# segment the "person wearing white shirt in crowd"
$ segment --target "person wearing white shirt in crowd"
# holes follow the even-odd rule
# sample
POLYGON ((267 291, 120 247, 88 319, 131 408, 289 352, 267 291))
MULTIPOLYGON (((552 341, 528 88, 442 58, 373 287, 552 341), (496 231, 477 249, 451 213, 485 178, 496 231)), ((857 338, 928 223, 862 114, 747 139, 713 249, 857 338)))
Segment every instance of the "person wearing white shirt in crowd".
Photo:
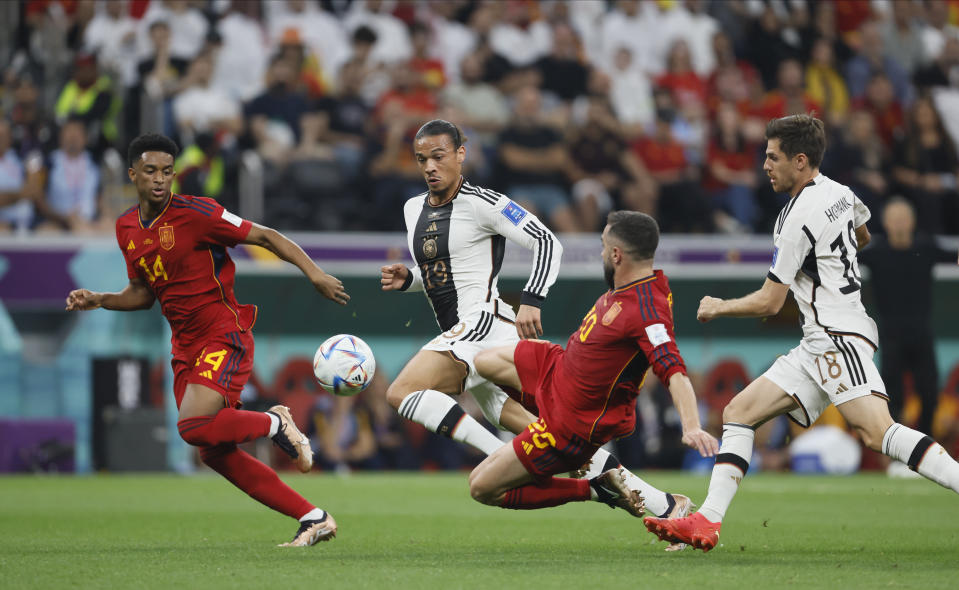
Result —
POLYGON ((20 232, 26 231, 33 219, 34 212, 32 200, 25 195, 26 175, 24 164, 12 145, 11 125, 6 118, 0 117, 0 233, 12 230, 16 230, 20 232))
POLYGON ((373 30, 376 35, 376 41, 372 51, 371 59, 387 64, 391 64, 407 60, 412 57, 413 51, 408 29, 405 23, 391 14, 388 3, 377 0, 357 0, 352 5, 350 12, 344 17, 343 22, 345 29, 351 34, 361 26, 366 26, 373 30))
POLYGON ((628 46, 623 45, 616 49, 614 56, 612 69, 608 71, 612 82, 610 94, 610 99, 614 110, 618 118, 628 130, 630 135, 637 135, 654 124, 655 116, 655 104, 653 98, 652 88, 648 76, 640 69, 634 65, 632 53, 628 46))
POLYGON ((138 53, 140 57, 148 55, 152 50, 149 40, 148 32, 152 23, 156 21, 163 21, 168 23, 171 35, 170 49, 173 57, 191 60, 200 52, 204 45, 209 27, 208 21, 199 10, 191 6, 187 0, 164 0, 151 2, 140 22, 138 35, 139 44, 138 53))
POLYGON ((191 143, 195 134, 206 131, 223 132, 234 135, 240 132, 243 126, 240 103, 211 84, 214 64, 212 55, 208 53, 199 56, 191 63, 187 75, 187 87, 175 97, 173 104, 174 117, 182 139, 185 144, 191 143))
POLYGON ((650 3, 644 3, 637 0, 618 0, 614 9, 607 13, 603 19, 601 27, 601 34, 604 46, 602 63, 608 68, 614 61, 615 52, 624 46, 630 49, 635 67, 648 75, 659 73, 656 61, 657 57, 658 37, 654 21, 655 15, 650 13, 659 10, 650 3))
POLYGON ((262 91, 268 59, 268 48, 266 34, 259 20, 260 1, 256 0, 233 0, 229 12, 217 22, 216 28, 222 39, 222 46, 219 52, 214 70, 213 85, 235 99, 242 101, 250 100, 262 91))
POLYGON ((350 48, 347 27, 335 16, 319 7, 315 2, 304 0, 288 0, 284 3, 278 2, 268 2, 263 4, 268 10, 270 43, 274 47, 279 45, 286 31, 293 29, 297 31, 301 40, 314 52, 320 61, 324 74, 332 78, 339 69, 350 57, 350 48))
POLYGON ((87 25, 83 33, 83 42, 86 50, 96 54, 98 62, 103 68, 116 73, 124 86, 132 86, 136 81, 136 44, 137 22, 127 14, 128 3, 124 0, 111 0, 98 3, 95 15, 87 25))
POLYGON ((427 3, 417 3, 418 10, 417 19, 428 24, 433 33, 433 55, 443 61, 444 69, 449 82, 455 82, 460 80, 460 68, 462 61, 472 54, 477 44, 477 35, 475 31, 461 23, 452 19, 457 8, 457 4, 446 0, 432 0, 427 3))
POLYGON ((550 25, 543 19, 534 19, 533 6, 527 3, 508 3, 499 6, 495 2, 492 6, 500 8, 499 20, 491 28, 489 41, 494 52, 508 59, 514 67, 528 66, 549 53, 552 47, 552 31, 550 25))

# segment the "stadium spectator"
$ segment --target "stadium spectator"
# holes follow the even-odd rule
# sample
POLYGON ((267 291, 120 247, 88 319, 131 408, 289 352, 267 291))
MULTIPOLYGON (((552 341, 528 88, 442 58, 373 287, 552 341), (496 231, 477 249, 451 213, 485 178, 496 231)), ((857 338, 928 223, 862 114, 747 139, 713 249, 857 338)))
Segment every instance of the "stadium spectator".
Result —
POLYGON ((945 42, 950 38, 959 38, 959 28, 950 18, 950 4, 945 0, 927 0, 925 4, 926 10, 926 17, 922 24, 921 38, 924 50, 924 57, 927 62, 935 59, 941 54, 945 42))
POLYGON ((650 172, 659 187, 656 202, 656 216, 663 231, 672 232, 697 233, 709 232, 713 229, 712 212, 710 204, 698 182, 698 170, 688 163, 682 144, 673 136, 673 124, 676 114, 673 110, 661 109, 657 112, 657 118, 654 132, 633 143, 632 149, 650 172))
POLYGON ((308 45, 304 43, 297 29, 289 28, 282 34, 277 51, 277 56, 289 62, 296 73, 297 86, 312 98, 321 97, 330 91, 334 83, 331 77, 331 72, 324 71, 321 61, 308 45))
POLYGON ((365 166, 364 158, 366 150, 367 126, 372 111, 361 96, 363 81, 363 66, 358 60, 350 60, 343 65, 340 71, 338 88, 334 94, 322 97, 315 103, 315 115, 321 119, 318 140, 331 146, 339 167, 343 174, 347 189, 354 202, 358 202, 359 182, 365 166))
POLYGON ((915 102, 909 113, 908 133, 895 145, 892 170, 892 175, 900 191, 916 207, 917 225, 921 231, 932 234, 945 232, 950 234, 959 233, 959 191, 957 187, 957 177, 959 166, 955 147, 945 130, 941 119, 931 99, 921 98, 915 102))
POLYGON ((481 56, 474 54, 466 57, 459 66, 460 80, 445 88, 441 96, 444 105, 455 105, 459 112, 462 125, 473 129, 477 132, 470 136, 475 141, 485 150, 494 150, 496 138, 510 120, 510 109, 506 99, 496 86, 483 81, 483 62, 481 56))
POLYGON ((850 106, 850 100, 849 93, 844 80, 837 69, 834 56, 833 43, 828 39, 820 37, 813 41, 811 49, 810 60, 805 69, 805 92, 808 100, 821 106, 824 120, 831 126, 839 126, 846 120, 850 106))
POLYGON ((693 66, 688 44, 684 40, 678 39, 672 45, 667 56, 665 72, 656 78, 656 87, 668 89, 672 94, 674 102, 679 109, 687 114, 692 108, 700 111, 705 110, 707 86, 706 81, 698 75, 693 66))
POLYGON ((703 79, 707 79, 714 71, 716 64, 716 57, 713 47, 713 36, 720 30, 718 22, 713 16, 708 13, 709 3, 704 0, 686 0, 681 3, 674 3, 668 14, 671 18, 668 33, 665 38, 672 39, 673 44, 680 39, 684 40, 688 47, 694 71, 703 79))
POLYGON ((195 7, 189 0, 156 0, 149 3, 147 9, 140 22, 141 54, 146 54, 151 50, 145 42, 147 36, 142 34, 149 30, 154 22, 162 21, 168 24, 171 37, 170 42, 170 51, 172 56, 189 62, 198 55, 204 46, 209 28, 209 23, 200 10, 195 7))
POLYGON ((79 118, 70 118, 61 127, 59 137, 59 147, 49 155, 45 195, 37 199, 36 206, 40 219, 37 227, 37 231, 49 231, 68 230, 72 232, 86 232, 108 229, 113 221, 100 219, 101 195, 100 171, 91 153, 86 148, 86 131, 84 121, 79 118))
POLYGON ((392 64, 409 60, 413 54, 408 25, 390 13, 390 8, 387 3, 380 0, 359 0, 350 4, 350 9, 343 19, 343 27, 351 33, 355 32, 359 27, 364 26, 372 29, 376 38, 371 57, 374 61, 386 64, 392 64))
POLYGON ((853 101, 853 108, 857 110, 865 110, 873 117, 878 135, 887 149, 891 149, 894 143, 902 138, 905 116, 902 105, 896 98, 893 87, 888 77, 881 72, 873 75, 866 88, 865 96, 853 101))
POLYGON ((33 221, 34 211, 33 199, 28 190, 26 169, 19 155, 13 147, 10 122, 5 118, 0 117, 0 233, 6 233, 14 230, 20 233, 27 231, 33 221))
POLYGON ((529 2, 490 3, 498 16, 489 33, 489 43, 494 52, 506 58, 513 67, 520 68, 533 65, 538 59, 547 55, 552 45, 552 31, 548 22, 542 18, 537 6, 529 2))
POLYGON ((206 52, 196 57, 189 67, 183 81, 184 88, 173 100, 173 114, 180 138, 185 143, 192 143, 198 133, 208 132, 218 136, 220 143, 229 145, 235 142, 236 135, 243 129, 242 112, 240 103, 212 85, 214 59, 212 53, 206 52))
POLYGON ((128 2, 124 0, 98 3, 95 15, 83 30, 83 46, 85 50, 96 54, 99 64, 108 72, 112 74, 125 86, 132 86, 137 80, 136 70, 137 22, 128 15, 128 2))
MULTIPOLYGON (((886 175, 889 165, 889 154, 882 140, 877 134, 873 117, 866 110, 853 111, 843 127, 835 130, 829 139, 828 148, 830 159, 823 162, 823 172, 853 190, 857 197, 872 210, 878 211, 884 202, 888 192, 889 184, 886 175)), ((870 230, 880 231, 879 218, 871 218, 867 224, 870 230)))
MULTIPOLYGON (((226 163, 219 142, 212 132, 204 131, 196 135, 194 143, 190 144, 180 153, 175 161, 175 167, 177 175, 172 186, 172 191, 177 194, 196 195, 202 195, 221 201, 227 180, 226 173, 226 163)), ((236 203, 221 203, 224 207, 229 206, 236 209, 236 203)))
POLYGON ((297 31, 297 36, 319 60, 319 69, 331 77, 349 57, 349 40, 347 30, 337 17, 323 9, 317 2, 302 0, 288 0, 284 2, 268 2, 263 4, 273 12, 268 25, 270 41, 275 47, 280 45, 290 29, 297 31))
MULTIPOLYGON (((427 24, 431 31, 433 40, 432 55, 443 61, 443 65, 448 81, 453 82, 460 80, 460 66, 463 60, 473 54, 478 41, 478 33, 466 24, 457 20, 457 14, 462 8, 462 4, 443 0, 431 0, 427 6, 428 10, 423 10, 418 17, 427 24)), ((424 3, 418 3, 422 9, 424 3)))
POLYGON ((879 312, 881 374, 889 397, 890 413, 900 421, 904 404, 904 378, 906 373, 911 374, 915 390, 921 401, 921 411, 916 428, 924 432, 932 432, 933 419, 939 395, 939 375, 935 349, 933 322, 932 273, 935 263, 952 263, 956 258, 956 251, 943 249, 933 239, 922 233, 916 233, 916 217, 912 206, 903 198, 892 198, 882 211, 882 224, 886 235, 876 237, 871 245, 860 253, 860 260, 871 270, 869 283, 879 312))
POLYGON ((412 55, 409 61, 409 67, 421 77, 420 84, 425 87, 435 91, 442 89, 446 84, 448 80, 444 67, 443 61, 432 55, 431 51, 435 46, 431 29, 423 23, 417 22, 410 26, 410 36, 412 51, 412 55))
POLYGON ((940 51, 932 61, 914 72, 913 81, 920 92, 937 87, 959 87, 959 36, 950 36, 944 40, 940 51))
POLYGON ((910 84, 909 75, 900 62, 885 53, 879 22, 867 21, 861 25, 859 32, 860 38, 858 52, 846 63, 845 75, 850 94, 854 99, 863 97, 867 92, 867 87, 877 75, 884 75, 892 85, 896 101, 907 104, 912 100, 914 93, 910 84))
POLYGON ((659 74, 661 67, 657 62, 657 36, 648 13, 651 4, 635 0, 618 0, 602 19, 600 27, 603 43, 604 69, 611 69, 616 54, 623 46, 629 49, 633 62, 638 70, 649 76, 659 74))
POLYGON ((89 135, 89 142, 98 156, 108 147, 118 140, 118 115, 122 104, 119 98, 114 92, 113 83, 107 75, 100 75, 95 55, 87 53, 78 53, 73 63, 73 76, 62 89, 56 102, 55 113, 57 123, 61 125, 69 118, 74 117, 82 120, 89 135))
POLYGON ((513 122, 499 136, 498 166, 499 184, 513 199, 545 220, 557 232, 574 232, 580 230, 565 184, 564 172, 570 160, 561 136, 554 128, 544 123, 539 90, 531 85, 518 90, 514 100, 513 122))
POLYGON ((216 30, 222 38, 222 47, 217 56, 213 85, 236 100, 245 101, 251 100, 262 91, 266 71, 268 64, 267 38, 260 22, 261 2, 254 0, 232 0, 228 12, 216 22, 216 30))
POLYGON ((757 163, 757 147, 748 141, 742 131, 740 114, 733 103, 724 103, 719 106, 716 118, 716 125, 711 137, 707 154, 708 173, 704 184, 710 195, 716 214, 717 227, 730 233, 749 233, 758 216, 754 192, 758 184, 757 163))
POLYGON ((582 59, 582 51, 574 29, 568 23, 560 22, 553 25, 552 30, 552 44, 550 53, 541 57, 534 63, 534 67, 538 70, 542 77, 541 90, 550 94, 567 103, 586 93, 587 78, 589 72, 582 59))
POLYGON ((264 188, 267 196, 266 218, 268 223, 289 228, 314 229, 318 190, 338 185, 342 180, 333 163, 332 153, 317 151, 317 136, 319 132, 308 98, 304 92, 296 87, 297 63, 278 54, 273 59, 267 74, 267 90, 248 104, 245 112, 249 122, 249 130, 256 149, 265 164, 264 188))
POLYGON ((634 65, 631 50, 625 46, 621 46, 615 52, 612 68, 606 72, 611 79, 610 99, 617 118, 623 126, 625 135, 632 138, 640 135, 653 124, 655 117, 655 107, 653 101, 652 86, 647 75, 634 65))
POLYGON ((897 60, 907 74, 911 74, 926 61, 925 56, 925 51, 922 40, 922 28, 917 13, 922 10, 922 5, 912 2, 891 2, 891 17, 883 20, 880 28, 883 46, 885 55, 897 60))
POLYGON ((788 59, 795 59, 799 57, 798 38, 794 43, 787 33, 791 29, 787 27, 787 23, 780 18, 771 4, 765 4, 763 11, 750 27, 746 40, 747 46, 747 59, 756 67, 765 88, 772 88, 776 86, 779 79, 780 63, 788 59))
POLYGON ((620 131, 618 122, 606 97, 596 95, 589 97, 585 120, 574 128, 567 139, 567 149, 570 155, 567 173, 572 183, 572 196, 582 231, 601 231, 600 225, 607 213, 619 204, 631 210, 649 211, 653 209, 656 187, 652 177, 628 146, 620 131))
POLYGON ((765 94, 760 110, 750 113, 754 116, 764 120, 768 120, 794 114, 801 114, 821 111, 821 106, 806 92, 804 81, 802 64, 796 59, 788 58, 779 62, 777 70, 777 86, 765 94))

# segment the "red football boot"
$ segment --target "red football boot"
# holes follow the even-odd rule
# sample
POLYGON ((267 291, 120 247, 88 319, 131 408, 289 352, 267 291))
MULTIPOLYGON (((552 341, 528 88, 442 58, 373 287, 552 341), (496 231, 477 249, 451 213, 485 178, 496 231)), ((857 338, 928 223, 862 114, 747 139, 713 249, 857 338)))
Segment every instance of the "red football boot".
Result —
POLYGON ((647 529, 662 540, 672 543, 686 543, 707 553, 717 545, 721 526, 719 522, 711 522, 697 512, 688 517, 675 519, 648 517, 644 518, 644 523, 647 529))

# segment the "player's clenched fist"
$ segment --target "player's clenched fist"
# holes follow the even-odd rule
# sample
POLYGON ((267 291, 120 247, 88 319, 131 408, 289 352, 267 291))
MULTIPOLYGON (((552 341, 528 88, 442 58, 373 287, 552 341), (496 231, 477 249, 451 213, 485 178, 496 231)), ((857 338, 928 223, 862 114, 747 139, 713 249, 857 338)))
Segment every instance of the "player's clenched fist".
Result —
POLYGON ((381 282, 382 290, 400 290, 406 281, 409 270, 404 264, 397 263, 387 266, 381 267, 381 282))
POLYGON ((96 309, 100 307, 100 300, 97 294, 85 289, 72 290, 66 299, 66 310, 71 311, 96 309))
POLYGON ((723 300, 709 296, 706 296, 701 299, 697 314, 697 319, 701 322, 708 322, 716 317, 719 307, 723 300))

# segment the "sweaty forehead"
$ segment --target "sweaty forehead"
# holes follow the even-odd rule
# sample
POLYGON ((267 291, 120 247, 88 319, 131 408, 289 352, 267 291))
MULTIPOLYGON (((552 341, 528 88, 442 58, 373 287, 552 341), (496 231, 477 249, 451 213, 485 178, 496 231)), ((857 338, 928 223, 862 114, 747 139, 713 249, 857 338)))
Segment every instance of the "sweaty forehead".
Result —
POLYGON ((148 151, 141 154, 139 161, 143 166, 151 166, 159 168, 163 168, 173 166, 174 162, 174 159, 172 155, 165 152, 152 151, 148 151))

